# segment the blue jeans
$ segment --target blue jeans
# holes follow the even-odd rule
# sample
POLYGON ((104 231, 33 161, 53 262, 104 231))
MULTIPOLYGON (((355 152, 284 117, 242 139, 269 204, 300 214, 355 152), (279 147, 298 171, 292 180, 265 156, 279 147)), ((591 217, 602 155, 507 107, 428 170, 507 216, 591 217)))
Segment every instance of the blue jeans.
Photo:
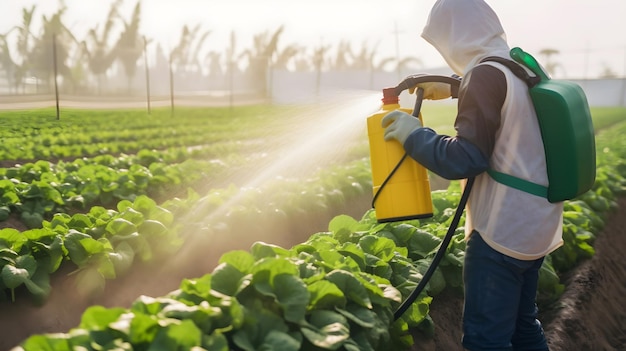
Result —
POLYGON ((544 351, 548 348, 541 324, 537 319, 536 296, 539 270, 544 258, 531 261, 518 260, 495 251, 485 243, 478 233, 474 231, 467 243, 463 276, 465 288, 465 299, 463 317, 463 346, 469 351, 506 350, 544 351))

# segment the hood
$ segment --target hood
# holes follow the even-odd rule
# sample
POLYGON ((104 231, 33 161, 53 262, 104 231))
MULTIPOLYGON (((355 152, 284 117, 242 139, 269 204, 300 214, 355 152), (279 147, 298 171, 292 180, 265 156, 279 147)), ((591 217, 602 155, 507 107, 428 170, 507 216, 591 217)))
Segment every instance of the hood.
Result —
POLYGON ((482 59, 488 56, 497 56, 510 58, 509 49, 504 30, 495 12, 482 0, 438 0, 434 5, 429 15, 427 23, 421 36, 437 49, 453 71, 458 75, 463 76, 482 59))

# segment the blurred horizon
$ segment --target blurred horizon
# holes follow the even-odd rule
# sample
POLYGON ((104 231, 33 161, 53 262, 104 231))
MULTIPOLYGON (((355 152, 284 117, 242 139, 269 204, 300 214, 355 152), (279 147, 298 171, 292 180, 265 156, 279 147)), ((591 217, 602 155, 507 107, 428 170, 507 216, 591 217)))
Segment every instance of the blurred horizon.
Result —
MULTIPOLYGON (((371 50, 376 48, 378 60, 393 56, 418 58, 426 68, 446 65, 437 52, 419 36, 425 23, 428 13, 435 0, 369 0, 365 2, 354 0, 320 0, 313 2, 297 0, 231 0, 227 2, 215 0, 178 0, 174 2, 165 2, 158 0, 122 0, 119 7, 120 17, 129 18, 136 3, 141 3, 142 9, 140 28, 144 35, 158 43, 166 50, 171 50, 179 41, 183 25, 198 26, 210 33, 205 45, 207 50, 218 50, 227 46, 232 32, 237 34, 239 47, 251 46, 254 36, 267 31, 273 32, 281 26, 285 27, 280 44, 284 46, 296 44, 311 48, 323 45, 338 46, 341 41, 348 41, 355 51, 366 45, 371 50)), ((553 57, 563 66, 565 78, 596 78, 609 69, 617 76, 626 76, 626 31, 626 23, 622 20, 626 14, 626 2, 619 0, 597 0, 593 2, 574 2, 567 0, 542 0, 541 5, 533 4, 529 6, 524 0, 487 1, 500 18, 511 46, 518 46, 536 55, 543 49, 554 49, 560 52, 553 57)), ((21 25, 22 9, 36 6, 33 22, 34 34, 41 28, 41 18, 52 14, 65 4, 64 22, 80 41, 97 24, 102 31, 111 4, 118 0, 95 1, 65 0, 3 0, 0 16, 0 34, 6 34, 12 27, 21 25)))
MULTIPOLYGON (((269 71, 312 72, 356 71, 387 73, 432 73, 446 72, 447 66, 437 52, 419 35, 435 0, 370 0, 366 2, 354 0, 320 0, 313 2, 289 0, 232 0, 228 2, 213 0, 179 0, 172 2, 153 0, 62 1, 42 0, 3 0, 0 21, 0 91, 27 79, 48 79, 51 64, 42 60, 51 58, 50 28, 66 33, 58 34, 57 45, 60 50, 61 75, 65 80, 86 79, 93 90, 101 79, 121 76, 125 70, 129 81, 138 74, 147 59, 150 69, 167 66, 168 59, 175 74, 190 79, 194 75, 219 74, 223 81, 229 70, 249 73, 248 80, 255 80, 269 71), (9 82, 15 74, 21 75, 17 81, 9 82)), ((555 78, 575 79, 615 78, 626 77, 626 42, 624 18, 626 2, 619 0, 597 0, 593 4, 560 0, 544 0, 541 5, 528 6, 523 0, 488 1, 500 18, 511 46, 519 46, 539 59, 555 78)))

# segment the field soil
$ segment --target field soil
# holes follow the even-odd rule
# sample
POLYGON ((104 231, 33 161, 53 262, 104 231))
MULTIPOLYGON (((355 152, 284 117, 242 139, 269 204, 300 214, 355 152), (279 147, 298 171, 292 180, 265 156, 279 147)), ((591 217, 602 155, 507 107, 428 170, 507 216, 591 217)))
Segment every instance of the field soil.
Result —
MULTIPOLYGON (((56 273, 53 279, 51 296, 44 305, 38 306, 18 292, 18 299, 15 303, 0 302, 0 351, 9 350, 32 334, 59 332, 66 332, 79 324, 81 315, 88 306, 95 305, 128 307, 139 295, 162 296, 177 288, 183 278, 196 278, 213 271, 222 253, 237 249, 248 250, 253 242, 262 241, 288 247, 304 241, 313 233, 327 230, 328 223, 336 213, 347 214, 359 219, 370 206, 371 197, 365 196, 341 208, 331 209, 325 213, 311 214, 273 225, 260 228, 253 223, 242 223, 239 228, 231 228, 220 235, 209 237, 198 235, 190 236, 178 253, 169 257, 161 258, 155 262, 137 264, 124 276, 107 282, 103 293, 87 296, 79 294, 70 267, 56 273)), ((619 211, 611 215, 603 232, 599 234, 595 243, 596 255, 568 274, 566 290, 561 299, 549 308, 541 312, 541 318, 552 351, 593 350, 611 351, 626 350, 626 266, 623 251, 626 247, 626 200, 621 200, 619 211)), ((434 299, 431 309, 431 316, 435 323, 434 339, 415 333, 416 343, 412 350, 440 350, 451 351, 460 350, 462 298, 459 294, 445 293, 434 299)))

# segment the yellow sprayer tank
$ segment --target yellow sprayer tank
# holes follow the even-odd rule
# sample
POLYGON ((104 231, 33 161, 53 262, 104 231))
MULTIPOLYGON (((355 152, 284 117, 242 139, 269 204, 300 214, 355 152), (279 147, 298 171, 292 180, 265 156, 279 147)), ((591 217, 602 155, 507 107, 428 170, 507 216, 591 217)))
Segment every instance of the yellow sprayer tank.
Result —
POLYGON ((382 118, 388 113, 395 110, 401 110, 411 114, 412 110, 400 107, 398 96, 388 96, 384 89, 383 105, 380 110, 367 118, 374 200, 372 204, 375 209, 377 222, 390 222, 431 217, 433 213, 430 185, 427 170, 421 165, 409 156, 405 156, 405 151, 402 145, 396 140, 384 141, 384 129, 381 124, 382 118), (389 176, 400 162, 402 162, 392 176, 389 176))

